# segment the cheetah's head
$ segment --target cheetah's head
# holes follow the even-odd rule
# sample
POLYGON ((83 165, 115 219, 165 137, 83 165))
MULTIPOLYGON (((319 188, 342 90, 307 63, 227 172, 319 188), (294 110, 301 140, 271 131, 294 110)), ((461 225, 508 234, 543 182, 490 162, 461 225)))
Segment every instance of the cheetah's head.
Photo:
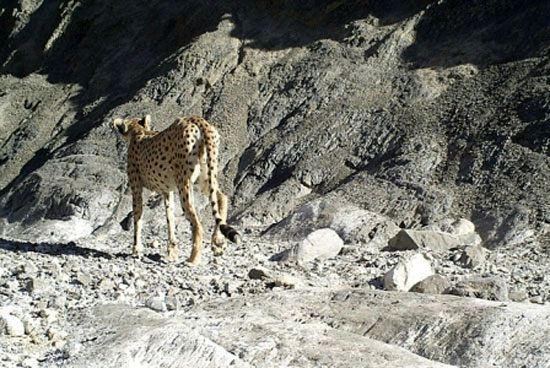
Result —
POLYGON ((122 119, 118 118, 114 119, 113 125, 124 138, 129 141, 131 137, 145 133, 151 131, 150 127, 151 115, 147 115, 141 119, 139 118, 122 119))

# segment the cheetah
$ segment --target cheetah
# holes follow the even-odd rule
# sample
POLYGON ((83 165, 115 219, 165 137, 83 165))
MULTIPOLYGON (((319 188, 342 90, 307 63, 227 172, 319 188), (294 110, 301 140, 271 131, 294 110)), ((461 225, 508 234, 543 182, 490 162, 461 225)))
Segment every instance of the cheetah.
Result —
POLYGON ((178 190, 182 208, 192 227, 192 251, 188 262, 195 264, 200 263, 203 249, 203 229, 194 207, 192 189, 193 184, 198 178, 201 191, 209 198, 215 222, 211 243, 215 255, 223 254, 226 244, 226 238, 239 245, 240 237, 237 231, 226 223, 227 213, 227 196, 218 188, 217 173, 217 161, 219 138, 217 130, 204 119, 199 117, 181 117, 163 131, 152 131, 150 127, 151 116, 147 114, 144 118, 114 119, 113 125, 129 144, 127 156, 127 170, 133 202, 134 228, 134 236, 133 255, 139 257, 142 252, 141 236, 142 222, 142 192, 145 188, 163 195, 168 228, 169 242, 167 257, 169 261, 176 262, 178 258, 178 246, 174 232, 173 191, 178 190))

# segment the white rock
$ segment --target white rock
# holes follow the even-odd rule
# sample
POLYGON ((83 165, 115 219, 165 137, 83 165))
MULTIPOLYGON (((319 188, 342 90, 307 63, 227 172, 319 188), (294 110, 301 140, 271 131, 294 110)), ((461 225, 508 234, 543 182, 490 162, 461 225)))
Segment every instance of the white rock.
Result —
POLYGON ((409 291, 412 286, 430 276, 434 274, 429 260, 422 254, 416 254, 410 257, 407 257, 399 261, 398 264, 385 274, 383 280, 384 288, 388 290, 409 291))
POLYGON ((50 324, 58 319, 58 313, 56 310, 49 308, 43 308, 45 309, 41 309, 39 313, 40 317, 44 318, 48 324, 50 324))
POLYGON ((28 358, 24 359, 22 363, 21 363, 23 368, 38 368, 39 366, 39 364, 37 360, 33 358, 28 358))
POLYGON ((475 225, 470 221, 466 219, 462 218, 460 218, 451 224, 451 233, 455 235, 461 235, 473 233, 475 232, 475 225))
POLYGON ((4 313, 0 313, 0 330, 1 332, 10 336, 22 336, 25 334, 25 330, 23 322, 18 318, 10 314, 4 313))
POLYGON ((47 332, 47 335, 50 340, 55 342, 56 341, 63 341, 68 337, 68 333, 65 331, 54 328, 50 328, 47 332))
POLYGON ((166 312, 167 308, 164 297, 152 297, 148 299, 147 299, 145 305, 149 308, 155 311, 160 312, 166 312))
POLYGON ((294 247, 284 252, 281 256, 280 260, 284 262, 288 261, 307 262, 316 259, 322 259, 334 257, 340 252, 343 246, 343 241, 335 231, 328 228, 324 228, 315 231, 311 233, 301 242, 294 247))

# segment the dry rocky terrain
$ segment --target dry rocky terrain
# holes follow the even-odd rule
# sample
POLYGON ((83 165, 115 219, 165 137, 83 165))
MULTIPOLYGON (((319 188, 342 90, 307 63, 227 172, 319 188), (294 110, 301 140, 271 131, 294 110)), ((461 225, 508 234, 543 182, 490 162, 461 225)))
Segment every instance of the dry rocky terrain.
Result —
MULTIPOLYGON (((13 367, 357 367, 548 367, 550 352, 550 28, 549 2, 488 1, 472 4, 459 1, 266 1, 155 1, 145 2, 8 0, 0 13, 0 366, 13 367), (243 234, 243 245, 230 245, 222 257, 215 257, 207 246, 203 264, 193 267, 184 261, 190 251, 190 227, 179 209, 176 226, 182 260, 175 264, 165 262, 167 232, 162 199, 154 194, 147 195, 144 226, 145 256, 132 258, 131 198, 125 171, 126 142, 112 129, 113 118, 151 114, 153 127, 160 131, 181 115, 201 115, 221 131, 220 181, 231 200, 229 221, 243 234)), ((206 230, 213 223, 206 200, 195 195, 206 230)))

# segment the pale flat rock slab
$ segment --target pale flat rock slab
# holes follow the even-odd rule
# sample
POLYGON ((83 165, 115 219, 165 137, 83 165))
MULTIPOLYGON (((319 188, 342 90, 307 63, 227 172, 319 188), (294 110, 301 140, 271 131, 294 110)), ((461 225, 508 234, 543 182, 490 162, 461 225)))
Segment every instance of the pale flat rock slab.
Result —
POLYGON ((62 363, 66 367, 143 366, 152 368, 161 367, 303 367, 446 367, 455 366, 477 368, 497 367, 510 368, 524 365, 535 368, 546 368, 550 357, 550 310, 543 306, 510 302, 506 303, 444 295, 386 292, 355 289, 334 290, 318 289, 284 290, 244 297, 221 298, 196 304, 174 314, 158 314, 148 309, 119 305, 99 306, 72 320, 79 328, 67 349, 70 358, 62 363))
MULTIPOLYGON (((258 367, 270 366, 264 362, 270 359, 272 366, 289 366, 296 361, 300 367, 354 367, 413 367, 438 366, 434 361, 471 368, 510 368, 524 365, 536 368, 546 368, 550 357, 550 311, 547 307, 529 304, 509 302, 505 303, 446 295, 369 291, 355 289, 339 290, 316 289, 280 291, 248 298, 230 298, 223 301, 198 304, 185 314, 185 318, 197 318, 198 328, 212 340, 234 352, 241 352, 244 360, 258 367), (348 342, 356 349, 363 344, 371 344, 367 338, 402 348, 431 360, 414 361, 418 356, 403 355, 402 359, 383 365, 377 361, 361 360, 362 354, 370 354, 364 346, 360 354, 331 355, 332 350, 322 344, 317 349, 316 344, 325 339, 325 333, 330 337, 336 351, 341 342, 343 350, 348 342), (315 330, 312 325, 321 321, 338 332, 320 328, 321 335, 304 333, 315 330), (287 354, 304 360, 281 360, 287 354), (340 330, 353 334, 348 337, 353 341, 343 338, 340 330), (316 359, 321 359, 316 365, 310 362, 316 359)), ((386 358, 392 357, 397 351, 387 350, 386 358)))
POLYGON ((175 317, 163 317, 151 311, 123 305, 108 305, 98 306, 82 321, 85 327, 94 327, 89 333, 96 335, 94 341, 89 340, 70 352, 71 358, 62 366, 71 367, 143 367, 154 368, 183 367, 266 367, 300 367, 304 368, 325 367, 383 367, 393 368, 404 367, 443 368, 451 366, 426 359, 401 348, 344 330, 335 329, 315 319, 305 321, 284 317, 290 310, 274 304, 268 297, 266 308, 249 307, 239 304, 244 298, 238 298, 229 303, 221 303, 219 308, 206 311, 199 310, 187 312, 175 317))
POLYGON ((251 367, 249 365, 219 345, 199 333, 188 323, 183 323, 183 319, 171 319, 144 308, 136 308, 121 304, 114 304, 95 307, 89 315, 82 316, 78 324, 86 337, 97 340, 93 343, 77 343, 73 340, 72 344, 68 349, 73 352, 71 358, 63 365, 69 367, 86 367, 90 368, 117 367, 156 367, 160 368, 177 367, 251 367))

